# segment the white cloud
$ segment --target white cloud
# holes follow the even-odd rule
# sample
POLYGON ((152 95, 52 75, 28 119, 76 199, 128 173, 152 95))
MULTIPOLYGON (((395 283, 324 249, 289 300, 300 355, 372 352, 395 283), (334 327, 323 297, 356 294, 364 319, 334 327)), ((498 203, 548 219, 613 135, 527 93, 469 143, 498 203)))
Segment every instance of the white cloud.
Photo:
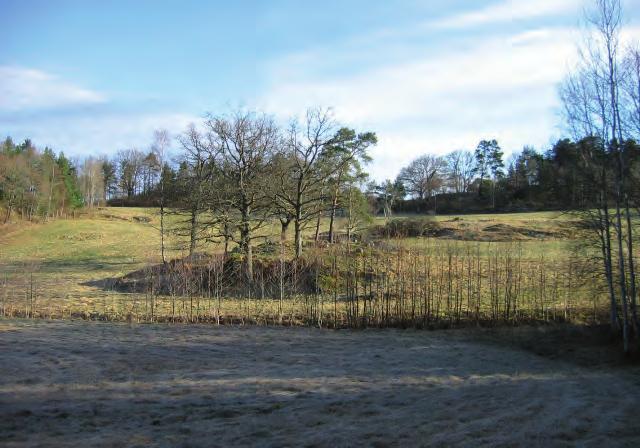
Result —
POLYGON ((31 138, 40 147, 48 146, 74 156, 82 156, 113 153, 121 149, 134 147, 145 149, 150 145, 154 129, 164 128, 174 135, 185 130, 189 123, 201 121, 200 117, 184 113, 150 110, 150 106, 128 109, 107 104, 107 99, 100 93, 76 86, 50 74, 37 70, 16 67, 0 66, 0 135, 10 135, 15 139, 31 138), (88 114, 83 107, 95 105, 88 114))
POLYGON ((190 123, 198 123, 202 118, 190 114, 157 112, 123 113, 113 112, 108 114, 92 115, 78 114, 54 116, 40 123, 32 120, 19 120, 13 121, 8 129, 3 129, 6 125, 0 122, 0 135, 4 135, 3 131, 18 141, 24 138, 31 138, 38 147, 50 146, 57 151, 63 151, 70 156, 83 156, 107 154, 112 154, 121 149, 132 148, 147 149, 152 142, 153 131, 160 128, 167 129, 172 136, 184 131, 190 123))
POLYGON ((530 19, 573 11, 577 11, 583 1, 577 0, 507 0, 499 3, 495 3, 478 10, 455 15, 430 23, 434 28, 443 29, 459 29, 482 25, 513 21, 517 20, 530 19))
POLYGON ((43 109, 101 103, 106 101, 105 97, 97 92, 73 85, 53 75, 39 70, 10 66, 0 66, 0 111, 17 111, 43 109))
POLYGON ((421 57, 400 63, 375 66, 357 75, 329 78, 295 70, 288 74, 281 64, 270 90, 262 99, 262 106, 281 115, 297 114, 307 106, 316 104, 333 106, 338 119, 350 125, 373 130, 379 134, 380 143, 373 152, 374 162, 369 171, 378 179, 395 176, 401 166, 417 155, 427 152, 442 153, 461 148, 473 149, 481 138, 498 138, 507 151, 521 148, 523 144, 546 145, 554 130, 557 102, 556 85, 566 72, 575 54, 574 30, 562 28, 541 28, 508 36, 469 40, 463 48, 444 45, 436 51, 423 50, 421 57))

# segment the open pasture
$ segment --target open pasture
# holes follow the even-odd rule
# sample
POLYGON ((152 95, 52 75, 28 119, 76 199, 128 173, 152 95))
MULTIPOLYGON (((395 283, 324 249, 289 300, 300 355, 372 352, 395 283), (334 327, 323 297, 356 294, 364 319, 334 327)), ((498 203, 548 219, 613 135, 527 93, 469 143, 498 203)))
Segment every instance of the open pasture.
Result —
MULTIPOLYGON (((562 319, 597 320, 600 310, 600 296, 573 278, 580 268, 571 261, 575 243, 568 229, 569 216, 551 212, 496 215, 439 216, 432 219, 439 225, 440 236, 392 239, 380 242, 385 249, 369 249, 365 246, 340 247, 337 252, 320 251, 324 270, 317 272, 315 282, 324 286, 324 293, 303 297, 292 291, 269 295, 264 284, 278 280, 261 278, 263 285, 239 298, 228 294, 221 287, 216 294, 211 288, 171 294, 151 288, 119 288, 115 286, 127 273, 140 272, 161 262, 158 217, 152 210, 137 208, 101 208, 76 218, 23 227, 0 237, 0 264, 2 271, 0 297, 3 314, 38 317, 77 317, 118 320, 151 320, 274 323, 351 326, 358 320, 358 326, 417 325, 419 315, 426 316, 418 326, 431 326, 431 320, 445 318, 448 326, 463 319, 562 319)), ((186 255, 184 238, 172 234, 167 243, 167 259, 183 259, 186 255)), ((279 245, 279 225, 274 221, 265 231, 265 239, 279 245)), ((222 251, 221 245, 214 242, 201 245, 197 252, 212 254, 222 251)), ((222 271, 209 264, 208 275, 225 276, 222 271)), ((265 263, 277 262, 278 254, 267 254, 265 263)), ((171 214, 168 219, 170 229, 180 217, 171 214)), ((307 240, 311 243, 312 231, 308 229, 307 240)), ((379 217, 373 225, 383 224, 379 217)))

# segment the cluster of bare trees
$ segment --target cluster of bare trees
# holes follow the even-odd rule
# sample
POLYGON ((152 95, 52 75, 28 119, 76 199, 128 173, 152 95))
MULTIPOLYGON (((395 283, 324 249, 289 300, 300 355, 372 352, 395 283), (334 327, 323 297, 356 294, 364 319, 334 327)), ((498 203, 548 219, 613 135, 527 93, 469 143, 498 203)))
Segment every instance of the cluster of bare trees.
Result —
POLYGON ((478 193, 478 197, 484 197, 484 185, 489 183, 491 194, 491 208, 495 208, 495 194, 498 181, 503 179, 504 175, 503 151, 495 140, 481 140, 474 152, 465 150, 454 151, 444 156, 425 154, 414 159, 406 166, 401 169, 394 182, 388 180, 380 184, 370 186, 370 191, 375 191, 381 200, 383 211, 386 216, 390 214, 393 204, 408 197, 419 203, 425 203, 434 200, 433 210, 436 211, 437 197, 443 194, 464 196, 473 191, 478 193))
POLYGON ((463 150, 454 151, 444 156, 426 154, 418 157, 400 171, 395 183, 402 186, 404 193, 417 199, 424 200, 442 192, 467 193, 475 188, 482 193, 482 185, 485 180, 490 179, 494 185, 497 179, 503 174, 504 163, 502 159, 503 153, 495 138, 494 140, 481 140, 474 152, 463 150))
POLYGON ((452 191, 456 193, 465 193, 470 191, 472 183, 475 178, 476 159, 471 151, 457 150, 445 156, 439 156, 427 154, 418 157, 400 171, 396 181, 404 188, 404 193, 413 197, 423 200, 443 191, 452 191))
POLYGON ((354 187, 364 179, 362 164, 368 161, 367 149, 376 143, 376 135, 370 132, 358 133, 351 129, 338 126, 328 110, 310 109, 303 120, 294 120, 285 128, 279 127, 271 117, 261 113, 238 111, 228 115, 210 116, 198 127, 192 126, 178 138, 182 151, 176 178, 177 195, 181 198, 178 209, 184 217, 182 231, 190 238, 190 254, 195 251, 198 241, 205 239, 224 240, 226 254, 230 242, 236 243, 244 257, 246 276, 253 277, 253 241, 266 238, 262 228, 274 218, 280 221, 283 242, 289 226, 293 222, 295 255, 299 257, 303 251, 302 236, 304 230, 315 225, 315 238, 319 239, 321 214, 326 213, 329 217, 328 241, 335 239, 335 217, 338 210, 347 208, 354 199, 354 187))
POLYGON ((640 54, 638 48, 625 45, 621 40, 623 13, 619 0, 596 0, 594 8, 587 14, 588 30, 580 52, 580 63, 577 69, 568 76, 561 89, 567 123, 577 137, 587 137, 592 142, 587 151, 582 152, 584 170, 597 197, 595 207, 585 210, 582 214, 586 226, 593 230, 601 256, 603 274, 607 281, 610 300, 610 319, 613 329, 622 331, 625 352, 629 350, 629 341, 632 333, 640 337, 637 312, 637 287, 635 249, 635 228, 637 224, 638 196, 638 154, 636 142, 640 136, 640 94, 640 54))
POLYGON ((130 199, 136 196, 150 195, 159 185, 163 165, 160 161, 152 146, 148 151, 132 148, 121 150, 112 158, 101 158, 101 167, 105 199, 111 199, 121 197, 130 199))
POLYGON ((104 185, 103 166, 105 159, 100 159, 90 156, 81 161, 78 168, 78 185, 82 194, 84 206, 93 207, 103 203, 106 199, 105 189, 104 185))

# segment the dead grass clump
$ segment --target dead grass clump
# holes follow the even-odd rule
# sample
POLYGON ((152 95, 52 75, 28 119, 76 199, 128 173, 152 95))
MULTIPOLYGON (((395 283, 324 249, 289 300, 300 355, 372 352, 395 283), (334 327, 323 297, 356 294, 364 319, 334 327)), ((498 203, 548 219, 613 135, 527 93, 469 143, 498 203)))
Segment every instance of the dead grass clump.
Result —
POLYGON ((68 234, 60 235, 59 239, 67 241, 90 241, 103 239, 104 237, 103 233, 93 232, 79 232, 81 233, 68 234))
POLYGON ((511 226, 506 224, 498 223, 483 228, 482 232, 490 235, 485 235, 487 241, 491 240, 494 241, 513 241, 525 238, 551 238, 557 236, 554 232, 546 231, 535 229, 511 226))
POLYGON ((441 229, 440 224, 432 218, 426 217, 406 218, 401 218, 390 220, 386 224, 373 227, 370 231, 371 237, 386 238, 399 238, 414 237, 437 236, 441 229))
POLYGON ((180 296, 193 295, 210 297, 223 291, 225 297, 243 297, 255 295, 265 298, 278 298, 283 294, 282 290, 293 291, 297 294, 313 294, 317 289, 317 271, 320 267, 315 260, 306 258, 295 260, 279 260, 272 257, 260 257, 259 251, 254 261, 254 279, 251 283, 246 278, 242 256, 234 253, 225 258, 223 254, 195 254, 189 257, 171 260, 164 264, 158 264, 134 271, 108 285, 113 289, 120 292, 138 293, 151 292, 155 294, 180 296))

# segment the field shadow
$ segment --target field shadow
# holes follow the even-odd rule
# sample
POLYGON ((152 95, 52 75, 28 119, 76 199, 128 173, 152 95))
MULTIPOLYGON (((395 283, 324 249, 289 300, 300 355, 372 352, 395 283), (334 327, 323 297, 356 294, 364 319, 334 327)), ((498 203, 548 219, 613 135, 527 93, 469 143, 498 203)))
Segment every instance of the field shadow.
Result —
POLYGON ((264 445, 273 446, 293 445, 303 437, 308 446, 459 445, 499 445, 522 444, 551 445, 577 443, 601 437, 627 442, 639 439, 634 426, 636 405, 632 395, 639 385, 611 379, 611 372, 580 371, 521 352, 478 344, 461 344, 440 334, 396 331, 336 332, 303 329, 215 328, 200 326, 130 326, 122 324, 60 323, 29 323, 2 336, 10 362, 0 367, 0 380, 3 403, 0 435, 4 440, 64 445, 89 432, 97 437, 129 444, 134 436, 146 437, 144 445, 167 444, 165 437, 194 446, 264 445), (588 424, 596 417, 601 424, 588 424))
POLYGON ((101 279, 92 280, 81 282, 78 285, 90 287, 107 292, 112 291, 117 291, 118 281, 119 283, 120 278, 116 277, 109 277, 101 279))
POLYGON ((140 263, 135 261, 110 261, 103 259, 86 258, 75 260, 49 259, 45 260, 35 259, 30 259, 19 262, 0 264, 0 267, 8 272, 18 273, 23 272, 30 272, 44 274, 53 274, 62 273, 69 274, 86 272, 88 271, 93 272, 123 270, 131 270, 140 266, 140 263))
POLYGON ((604 324, 596 325, 580 325, 567 323, 555 324, 548 323, 537 325, 507 326, 487 328, 470 328, 452 330, 469 339, 497 346, 527 351, 541 357, 573 364, 581 367, 596 368, 623 368, 640 366, 640 348, 637 341, 632 341, 631 353, 625 355, 623 351, 620 336, 612 331, 609 325, 604 324))

